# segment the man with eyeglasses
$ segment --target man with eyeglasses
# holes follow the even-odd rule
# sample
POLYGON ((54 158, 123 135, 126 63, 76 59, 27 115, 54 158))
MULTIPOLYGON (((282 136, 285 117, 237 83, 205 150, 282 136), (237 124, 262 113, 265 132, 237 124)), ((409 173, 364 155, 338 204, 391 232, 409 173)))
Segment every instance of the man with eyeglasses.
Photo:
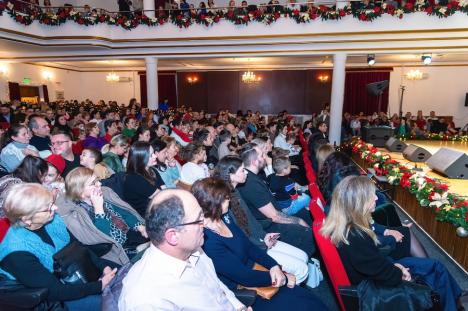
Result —
POLYGON ((217 277, 212 261, 201 249, 204 239, 203 227, 204 217, 201 208, 193 195, 187 191, 176 189, 168 189, 160 192, 155 196, 149 206, 146 216, 146 229, 151 241, 151 245, 139 261, 132 267, 123 281, 123 286, 119 301, 119 311, 182 310, 230 311, 251 310, 243 305, 235 296, 217 277))
POLYGON ((69 133, 65 131, 57 131, 52 134, 50 140, 51 138, 51 145, 52 153, 60 155, 64 158, 65 162, 65 168, 61 176, 65 178, 68 173, 75 168, 80 166, 80 157, 73 154, 72 148, 73 142, 69 133))

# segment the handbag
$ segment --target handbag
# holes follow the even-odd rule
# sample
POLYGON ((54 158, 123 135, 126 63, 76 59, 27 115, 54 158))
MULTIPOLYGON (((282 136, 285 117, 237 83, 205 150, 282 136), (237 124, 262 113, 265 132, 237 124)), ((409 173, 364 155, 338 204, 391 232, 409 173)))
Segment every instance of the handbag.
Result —
MULTIPOLYGON (((272 298, 279 290, 279 287, 275 287, 271 286, 267 287, 247 287, 239 286, 240 289, 244 288, 247 289, 251 290, 255 290, 257 295, 263 298, 268 300, 272 298)), ((268 272, 269 270, 262 266, 256 263, 255 262, 253 269, 253 270, 262 271, 268 272)))
POLYGON ((54 272, 61 281, 65 284, 84 284, 91 282, 98 281, 101 275, 101 273, 92 260, 89 250, 83 245, 77 241, 73 241, 53 256, 54 262, 54 272))

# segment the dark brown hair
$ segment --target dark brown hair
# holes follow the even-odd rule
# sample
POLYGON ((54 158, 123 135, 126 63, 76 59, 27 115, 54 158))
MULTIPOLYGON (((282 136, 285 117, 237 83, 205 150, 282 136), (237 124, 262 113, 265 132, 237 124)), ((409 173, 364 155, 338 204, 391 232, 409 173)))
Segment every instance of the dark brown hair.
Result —
POLYGON ((231 193, 229 185, 221 179, 213 177, 202 179, 195 182, 192 186, 191 191, 197 200, 203 211, 204 217, 208 218, 212 220, 220 220, 222 216, 222 204, 226 199, 230 199, 231 193))

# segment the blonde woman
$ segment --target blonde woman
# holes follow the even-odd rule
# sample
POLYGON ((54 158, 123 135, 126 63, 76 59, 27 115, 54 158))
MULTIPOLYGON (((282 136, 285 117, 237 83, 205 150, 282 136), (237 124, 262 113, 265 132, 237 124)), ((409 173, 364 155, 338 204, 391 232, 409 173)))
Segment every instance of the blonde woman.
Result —
POLYGON ((337 248, 351 283, 356 285, 365 280, 372 280, 377 284, 396 287, 401 284, 402 280, 411 281, 416 275, 421 278, 435 291, 440 295, 444 310, 457 310, 456 300, 460 298, 461 292, 460 287, 442 264, 434 259, 426 258, 407 257, 397 260, 393 260, 381 254, 378 249, 379 241, 373 229, 373 223, 371 214, 375 209, 375 202, 377 198, 374 185, 370 179, 364 176, 348 176, 337 185, 332 195, 331 209, 320 232, 323 236, 328 237, 337 248))
POLYGON ((109 188, 103 187, 91 169, 81 167, 73 169, 65 178, 66 198, 61 197, 56 201, 60 212, 71 232, 84 244, 112 243, 113 247, 106 258, 121 265, 125 264, 136 252, 137 246, 148 242, 143 218, 127 203, 120 199, 120 197, 109 188))
POLYGON ((61 217, 55 213, 57 209, 53 195, 42 184, 25 183, 12 186, 5 200, 4 207, 5 214, 12 225, 0 245, 0 272, 9 279, 18 281, 29 288, 48 288, 47 300, 53 302, 59 301, 64 303, 68 310, 101 310, 101 291, 108 285, 115 275, 117 269, 111 270, 108 266, 103 269, 103 276, 99 281, 82 284, 63 284, 54 274, 54 264, 53 255, 68 245, 73 239, 61 217))
POLYGON ((115 136, 111 139, 110 143, 106 145, 102 148, 103 159, 103 163, 105 163, 107 167, 115 173, 124 172, 125 170, 122 161, 122 157, 127 153, 129 146, 128 139, 123 135, 120 134, 115 136))

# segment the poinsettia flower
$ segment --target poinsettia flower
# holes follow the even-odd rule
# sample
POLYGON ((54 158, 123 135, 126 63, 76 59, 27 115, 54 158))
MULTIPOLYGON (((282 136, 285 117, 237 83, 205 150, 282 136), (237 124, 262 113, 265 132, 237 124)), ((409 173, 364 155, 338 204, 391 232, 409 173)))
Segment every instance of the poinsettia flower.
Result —
POLYGON ((432 197, 433 201, 429 204, 430 207, 434 206, 438 208, 439 208, 444 205, 450 205, 450 203, 447 198, 448 194, 448 192, 444 192, 442 195, 439 193, 435 193, 432 197))

